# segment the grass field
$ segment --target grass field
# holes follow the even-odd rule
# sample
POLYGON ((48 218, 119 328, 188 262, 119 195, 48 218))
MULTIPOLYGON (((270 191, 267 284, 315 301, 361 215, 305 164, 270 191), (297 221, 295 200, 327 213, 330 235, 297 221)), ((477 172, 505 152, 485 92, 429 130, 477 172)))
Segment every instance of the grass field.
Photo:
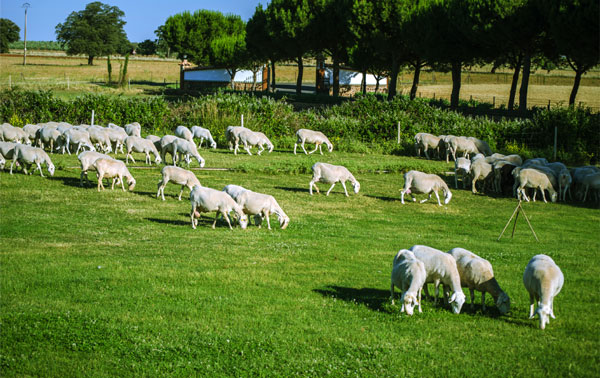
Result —
POLYGON ((213 214, 203 216, 196 231, 189 224, 189 201, 177 201, 178 186, 167 185, 165 202, 155 199, 159 168, 141 165, 130 168, 138 183, 133 192, 109 191, 98 193, 94 187, 80 188, 76 156, 52 156, 58 170, 53 178, 0 172, 0 281, 1 309, 0 366, 3 376, 294 376, 562 376, 597 377, 600 373, 600 305, 597 294, 600 210, 575 204, 524 203, 524 207, 541 242, 536 242, 523 219, 519 219, 513 240, 509 234, 496 241, 516 205, 515 199, 473 194, 457 189, 450 204, 439 208, 435 202, 399 204, 399 190, 403 182, 401 173, 381 173, 414 167, 443 174, 451 165, 414 158, 335 153, 309 157, 278 150, 267 156, 234 156, 227 150, 201 151, 209 167, 225 167, 228 171, 194 170, 203 185, 219 189, 231 183, 274 195, 292 221, 286 230, 251 227, 230 231, 222 221, 211 229, 213 214), (389 303, 389 276, 396 251, 421 243, 447 251, 460 245, 490 260, 500 285, 511 297, 512 307, 507 316, 500 316, 488 295, 486 313, 465 305, 461 314, 453 315, 448 308, 425 300, 422 313, 409 318, 389 303), (565 274, 565 286, 554 301, 556 317, 543 332, 536 321, 527 319, 529 300, 522 283, 522 273, 529 259, 540 252, 552 256, 565 274), (309 168, 317 160, 348 165, 361 183, 361 193, 346 198, 338 184, 330 196, 308 194, 309 168))

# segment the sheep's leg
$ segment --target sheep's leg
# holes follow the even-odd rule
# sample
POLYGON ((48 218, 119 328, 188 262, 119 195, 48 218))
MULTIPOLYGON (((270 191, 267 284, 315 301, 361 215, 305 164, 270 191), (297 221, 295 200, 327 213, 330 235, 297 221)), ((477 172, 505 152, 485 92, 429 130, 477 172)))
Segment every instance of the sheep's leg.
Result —
POLYGON ((313 179, 310 183, 309 188, 310 195, 313 195, 313 190, 312 192, 313 185, 316 190, 318 195, 320 193, 318 188, 315 182, 317 180, 313 179))
POLYGON ((550 317, 553 319, 555 319, 555 316, 553 310, 553 301, 554 297, 552 297, 550 304, 550 317))
POLYGON ((428 159, 430 159, 428 153, 427 147, 425 145, 424 149, 424 153, 426 157, 426 159, 430 160, 428 159))
POLYGON ((391 304, 394 305, 394 284, 392 281, 390 288, 391 300, 391 304))
POLYGON ((482 304, 482 311, 485 311, 485 292, 482 292, 481 298, 482 304))
POLYGON ((422 289, 419 289, 417 295, 418 293, 418 307, 419 313, 422 313, 421 302, 421 295, 422 289))
POLYGON ((405 312, 405 305, 404 298, 406 293, 404 291, 401 295, 400 299, 401 303, 401 307, 400 311, 401 313, 405 312))
POLYGON ((247 143, 244 143, 244 149, 249 153, 247 154, 252 155, 250 151, 250 148, 247 143))
MULTIPOLYGON (((423 203, 427 201, 431 198, 432 193, 430 192, 427 198, 423 200, 420 201, 420 203, 423 203)), ((438 198, 438 203, 439 201, 439 196, 438 198)), ((412 192, 411 195, 412 197, 412 192)), ((437 196, 437 193, 436 194, 437 196)))
POLYGON ((470 301, 471 309, 475 308, 474 307, 474 295, 475 297, 474 289, 470 288, 469 287, 470 295, 470 301))
MULTIPOLYGON (((222 211, 221 212, 221 213, 227 222, 230 229, 233 230, 229 217, 226 212, 222 211)), ((215 218, 215 222, 213 224, 213 230, 215 227, 216 222, 218 214, 218 212, 217 211, 217 216, 215 218)))
POLYGON ((401 190, 401 203, 404 204, 405 204, 404 202, 404 198, 405 190, 401 190))
POLYGON ((294 155, 296 155, 297 143, 297 141, 294 145, 294 155))
POLYGON ((196 204, 194 201, 192 204, 192 208, 190 213, 190 217, 193 230, 194 229, 196 229, 197 221, 195 218, 196 208, 196 204))
POLYGON ((118 178, 121 183, 122 189, 123 191, 127 191, 126 190, 124 187, 124 181, 123 179, 119 174, 118 178))
POLYGON ((87 180, 87 172, 82 171, 80 174, 80 187, 83 187, 83 178, 85 174, 86 178, 87 180))
POLYGON ((346 197, 348 197, 349 196, 346 188, 345 181, 341 181, 342 186, 343 186, 346 197))
POLYGON ((233 151, 234 149, 234 155, 237 155, 237 153, 239 146, 238 142, 236 139, 235 143, 233 151))
MULTIPOLYGON (((587 197, 587 194, 589 189, 589 185, 586 185, 583 198, 582 201, 582 202, 586 202, 585 201, 587 197)), ((12 165, 11 167, 11 174, 12 172, 12 165)))
POLYGON ((99 191, 101 191, 101 187, 103 191, 104 189, 104 187, 102 183, 103 177, 104 176, 99 173, 97 173, 97 178, 98 182, 97 189, 99 191))
POLYGON ((148 151, 146 151, 146 164, 151 164, 151 159, 148 151))
MULTIPOLYGON (((43 173, 42 172, 42 168, 39 162, 36 162, 36 170, 39 170, 41 178, 42 177, 44 177, 43 173)), ((34 169, 33 174, 35 171, 34 169)))
POLYGON ((270 221, 270 215, 269 211, 265 211, 264 214, 264 219, 265 217, 267 222, 268 228, 268 230, 271 230, 270 221))
POLYGON ((477 179, 474 175, 472 181, 472 193, 477 193, 476 185, 477 179))
POLYGON ((532 319, 534 316, 534 296, 531 292, 530 295, 530 310, 529 319, 532 319))
MULTIPOLYGON (((438 202, 438 205, 441 206, 443 205, 441 204, 439 196, 437 191, 434 191, 434 193, 438 202)), ((431 194, 430 195, 431 197, 431 194)))
POLYGON ((163 181, 165 180, 160 180, 158 184, 158 190, 156 196, 157 199, 162 193, 162 198, 163 202, 165 200, 164 195, 164 188, 163 184, 165 185, 167 184, 163 181))
POLYGON ((545 198, 545 193, 544 189, 539 188, 541 189, 540 190, 542 194, 542 196, 544 203, 547 203, 546 196, 545 198))
MULTIPOLYGON (((331 187, 329 189, 326 194, 328 196, 331 190, 332 190, 336 183, 333 183, 331 187)), ((347 191, 346 194, 347 196, 347 191)))
POLYGON ((458 174, 455 170, 455 177, 454 175, 455 181, 455 189, 458 189, 458 177, 457 179, 458 174))
POLYGON ((308 155, 308 152, 306 150, 304 145, 305 141, 303 140, 301 144, 301 146, 305 154, 308 155))
POLYGON ((183 193, 186 186, 187 185, 182 185, 181 188, 181 190, 178 197, 178 200, 181 201, 181 198, 183 193))
POLYGON ((315 145, 315 149, 308 153, 310 154, 314 153, 318 149, 319 145, 317 142, 315 145))
POLYGON ((319 151, 321 155, 323 155, 322 150, 322 144, 319 144, 319 151))
POLYGON ((260 145, 259 146, 258 155, 260 156, 261 154, 264 150, 264 146, 262 144, 260 145))

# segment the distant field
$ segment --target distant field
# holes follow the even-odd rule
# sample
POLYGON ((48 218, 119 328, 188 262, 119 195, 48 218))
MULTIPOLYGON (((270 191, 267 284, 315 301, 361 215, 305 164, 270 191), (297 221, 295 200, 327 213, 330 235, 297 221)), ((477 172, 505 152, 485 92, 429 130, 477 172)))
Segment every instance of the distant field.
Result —
MULTIPOLYGON (((86 57, 66 57, 63 52, 47 51, 41 55, 29 55, 27 67, 22 65, 22 56, 0 55, 0 88, 17 85, 29 88, 52 89, 58 93, 67 96, 83 92, 100 92, 134 94, 153 93, 167 84, 174 88, 179 80, 179 69, 178 60, 141 57, 135 57, 130 60, 127 74, 132 83, 131 88, 122 89, 108 88, 104 85, 108 80, 106 58, 95 58, 93 66, 88 66, 86 57)), ((461 98, 467 100, 471 99, 492 103, 498 107, 507 103, 512 72, 505 70, 499 70, 494 74, 479 69, 462 73, 461 98)), ((536 106, 562 106, 567 104, 573 81, 573 70, 557 70, 552 72, 538 71, 531 76, 528 106, 536 106)), ((423 72, 419 89, 419 96, 449 99, 452 85, 450 73, 430 72, 423 72)), ((596 70, 584 75, 577 97, 577 103, 600 111, 600 71, 596 70)), ((278 65, 276 73, 278 83, 296 83, 297 68, 292 65, 278 65)), ((401 72, 398 83, 399 91, 409 93, 412 82, 412 72, 401 72)), ((315 83, 315 66, 305 66, 302 82, 315 83)), ((118 78, 119 64, 123 61, 113 57, 113 81, 118 78)), ((18 54, 18 50, 11 51, 18 54)))

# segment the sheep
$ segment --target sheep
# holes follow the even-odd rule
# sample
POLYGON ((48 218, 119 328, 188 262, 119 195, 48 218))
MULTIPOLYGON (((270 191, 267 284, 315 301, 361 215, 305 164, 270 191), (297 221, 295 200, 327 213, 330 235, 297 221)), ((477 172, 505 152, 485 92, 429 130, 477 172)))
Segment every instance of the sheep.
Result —
POLYGON ((564 282, 564 278, 563 274, 552 258, 546 255, 540 254, 533 257, 526 266, 523 277, 523 283, 530 296, 530 307, 529 318, 531 319, 537 314, 539 317, 539 325, 541 329, 545 329, 545 325, 549 323, 549 317, 555 319, 553 308, 553 301, 555 297, 561 290, 564 282), (534 313, 534 303, 537 303, 537 308, 534 313))
POLYGON ((518 186, 517 191, 519 201, 523 196, 529 203, 529 199, 526 194, 524 188, 527 187, 541 190, 544 202, 547 203, 544 190, 548 190, 550 194, 552 203, 557 201, 557 193, 554 188, 556 185, 556 179, 550 171, 543 171, 539 169, 528 168, 520 169, 515 168, 514 172, 518 172, 516 177, 514 173, 515 179, 515 186, 518 186))
POLYGON ((583 167, 579 167, 571 169, 570 172, 573 180, 571 185, 568 190, 571 198, 571 191, 575 191, 575 198, 582 198, 584 193, 585 187, 582 183, 583 178, 589 174, 596 173, 600 172, 600 169, 594 166, 585 166, 583 167))
POLYGON ((417 156, 419 156, 422 149, 427 159, 431 159, 428 154, 428 150, 431 149, 436 151, 438 156, 439 156, 440 137, 427 133, 417 133, 415 136, 415 147, 417 156))
POLYGON ((467 137, 467 139, 473 142, 479 152, 486 156, 490 156, 492 155, 492 151, 488 143, 480 139, 473 137, 467 137))
POLYGON ((323 133, 319 131, 315 131, 307 129, 299 129, 296 133, 297 140, 294 146, 294 153, 296 156, 296 151, 298 143, 299 143, 306 155, 316 152, 318 148, 320 153, 322 156, 322 144, 325 144, 327 147, 329 152, 332 152, 333 148, 333 144, 329 140, 323 133), (306 142, 315 144, 315 148, 312 152, 307 152, 304 145, 306 142))
POLYGON ((464 190, 466 187, 466 182, 465 178, 469 175, 471 168, 471 160, 461 157, 460 157, 455 160, 455 188, 458 189, 458 176, 461 175, 464 190))
POLYGON ((270 220, 270 213, 277 215, 281 230, 286 229, 289 224, 290 219, 279 205, 273 196, 266 194, 254 192, 250 190, 243 190, 235 199, 238 204, 242 207, 245 214, 250 215, 254 215, 257 226, 260 228, 263 219, 266 219, 268 228, 271 231, 270 220))
POLYGON ((238 221, 242 229, 246 229, 248 224, 248 217, 244 212, 242 207, 233 200, 227 193, 210 188, 195 185, 190 194, 191 209, 190 216, 193 230, 197 228, 197 218, 199 218, 202 212, 216 212, 215 219, 212 225, 214 230, 219 213, 224 217, 228 224, 230 229, 233 229, 228 215, 231 211, 235 212, 238 221))
POLYGON ((585 189, 583 197, 582 202, 585 202, 589 189, 592 188, 595 193, 596 201, 599 197, 600 183, 600 172, 593 172, 595 173, 590 173, 584 176, 583 177, 580 182, 585 189))
POLYGON ((448 149, 452 156, 455 161, 458 153, 463 153, 465 158, 469 158, 469 155, 478 153, 479 151, 474 142, 464 137, 451 137, 448 141, 448 149))
POLYGON ((63 146, 63 155, 65 146, 68 153, 71 154, 70 149, 70 145, 72 144, 77 146, 76 154, 78 154, 80 149, 83 147, 88 147, 92 152, 96 150, 91 141, 88 132, 74 127, 67 129, 64 133, 65 143, 63 146))
POLYGON ((440 152, 443 150, 445 154, 446 163, 450 162, 449 161, 449 155, 451 154, 450 145, 450 139, 456 137, 453 135, 440 135, 439 138, 440 138, 440 142, 439 146, 440 152))
POLYGON ((505 193, 507 190, 510 191, 514 184, 514 178, 511 172, 516 166, 512 163, 508 161, 504 160, 498 160, 492 164, 493 172, 493 188, 495 192, 500 193, 505 193))
POLYGON ((472 193, 477 193, 476 185, 477 181, 484 180, 484 188, 485 186, 485 182, 492 177, 492 165, 486 162, 485 159, 477 159, 476 161, 472 162, 471 166, 470 175, 472 179, 472 193))
POLYGON ((84 151, 78 155, 78 160, 80 161, 81 167, 80 182, 80 186, 83 186, 83 179, 84 177, 89 185, 90 183, 89 179, 86 173, 90 170, 95 170, 94 162, 98 159, 102 158, 107 159, 111 159, 113 158, 105 154, 94 151, 84 151))
POLYGON ((179 167, 173 166, 164 166, 161 171, 162 177, 158 184, 158 189, 156 197, 161 196, 163 201, 165 201, 164 194, 164 189, 169 181, 181 186, 181 190, 179 194, 178 199, 180 201, 185 187, 188 187, 191 191, 195 185, 201 186, 199 181, 193 172, 184 169, 179 167))
POLYGON ((273 145, 263 132, 256 132, 249 129, 245 129, 238 132, 238 138, 235 143, 234 154, 237 154, 239 147, 239 142, 241 141, 249 155, 252 155, 250 151, 251 146, 258 146, 259 149, 257 153, 259 156, 265 150, 264 145, 266 144, 268 148, 268 152, 271 153, 274 147, 273 145))
POLYGON ((23 130, 26 134, 30 142, 29 144, 33 143, 35 141, 37 132, 42 126, 42 124, 27 124, 23 126, 23 130))
POLYGON ((141 137, 141 126, 138 122, 134 122, 124 126, 124 129, 129 136, 134 136, 141 137))
MULTIPOLYGON (((111 144, 114 144, 114 148, 115 154, 119 149, 122 154, 123 152, 123 147, 126 139, 129 135, 124 131, 124 129, 118 126, 113 125, 117 127, 109 127, 105 129, 106 133, 107 133, 110 140, 111 144)), ((109 126, 111 125, 113 124, 109 124, 109 126)))
POLYGON ((134 136, 129 136, 125 139, 125 143, 127 152, 126 159, 127 164, 130 157, 134 164, 135 161, 131 153, 132 151, 141 153, 145 153, 145 164, 151 164, 150 152, 155 156, 155 162, 158 166, 162 161, 161 157, 155 145, 150 140, 134 136))
MULTIPOLYGON (((166 152, 169 152, 167 146, 174 141, 177 137, 173 135, 164 135, 164 136, 160 138, 159 146, 156 145, 156 142, 154 142, 156 147, 161 150, 160 151, 162 161, 166 164, 166 152)), ((175 164, 176 156, 172 155, 173 160, 173 164, 175 164)))
POLYGON ((326 194, 327 197, 337 182, 341 182, 343 188, 347 198, 349 196, 346 187, 345 182, 350 181, 353 187, 355 195, 359 193, 360 188, 360 184, 345 166, 338 166, 326 163, 317 162, 312 166, 313 176, 309 184, 309 189, 310 195, 313 195, 313 186, 319 194, 319 190, 315 182, 322 182, 332 184, 326 194))
POLYGON ((432 282, 435 286, 435 296, 434 303, 437 303, 437 299, 439 294, 439 284, 441 283, 452 293, 447 301, 451 305, 452 310, 455 314, 459 313, 465 301, 465 295, 462 290, 460 283, 460 277, 455 259, 451 255, 436 249, 422 245, 416 245, 408 249, 415 254, 416 258, 423 262, 427 275, 424 287, 427 295, 427 288, 426 284, 432 282))
POLYGON ((421 294, 427 275, 424 263, 416 258, 413 252, 402 248, 396 255, 393 261, 390 290, 391 294, 391 302, 394 306, 394 287, 396 286, 400 288, 402 292, 401 299, 402 304, 401 308, 401 312, 406 311, 407 315, 411 316, 416 305, 420 314, 422 313, 421 304, 421 294))
POLYGON ((18 143, 8 142, 0 142, 0 156, 7 160, 11 160, 13 157, 14 153, 14 149, 17 144, 18 143))
POLYGON ((517 154, 513 154, 502 157, 504 158, 501 159, 507 161, 517 166, 521 166, 523 163, 522 158, 517 154))
POLYGON ((50 175, 53 176, 55 171, 55 167, 47 153, 43 149, 21 144, 16 144, 14 148, 13 157, 10 169, 10 173, 12 176, 13 166, 18 162, 21 166, 24 173, 28 175, 27 168, 33 164, 37 165, 32 174, 38 169, 42 178, 43 176, 41 164, 45 164, 50 175))
MULTIPOLYGON (((239 144, 239 133, 246 128, 242 126, 229 126, 226 128, 225 135, 226 139, 228 142, 229 146, 229 150, 234 150, 234 146, 239 144)), ((234 153, 238 153, 236 152, 234 151, 234 153)))
POLYGON ((90 140, 93 143, 98 146, 106 153, 112 152, 111 140, 108 131, 102 127, 98 126, 92 126, 87 129, 89 134, 90 140))
POLYGON ((551 169, 554 173, 555 177, 557 178, 559 193, 559 199, 566 201, 566 194, 568 189, 572 182, 572 178, 570 172, 564 164, 560 162, 552 162, 554 163, 549 163, 544 167, 551 169))
POLYGON ((50 143, 50 153, 53 153, 55 144, 58 146, 60 143, 59 139, 62 139, 62 134, 58 131, 56 126, 52 125, 46 125, 39 129, 36 133, 36 137, 33 145, 39 146, 40 148, 44 148, 46 144, 50 143))
POLYGON ((526 168, 532 166, 532 165, 537 166, 545 166, 549 163, 548 162, 546 158, 533 158, 526 160, 522 165, 521 164, 522 168, 526 168))
POLYGON ((474 291, 476 290, 482 293, 481 299, 482 305, 482 311, 485 311, 485 294, 488 293, 493 297, 497 307, 501 314, 506 314, 510 308, 510 298, 500 287, 494 276, 494 273, 490 262, 463 248, 454 248, 448 252, 455 259, 462 286, 469 288, 471 301, 471 309, 474 305, 474 291))
MULTIPOLYGON (((176 137, 171 142, 164 147, 164 150, 170 152, 173 157, 173 165, 176 165, 177 161, 183 156, 190 156, 196 158, 201 168, 205 166, 205 161, 199 154, 197 150, 196 146, 194 142, 190 142, 184 139, 176 137)), ((185 160, 189 167, 189 160, 185 159, 185 160)))
POLYGON ((434 193, 438 201, 438 205, 442 206, 439 198, 438 191, 442 190, 444 197, 444 204, 448 204, 452 198, 452 194, 447 185, 440 177, 434 174, 428 174, 418 171, 412 170, 404 174, 404 187, 401 191, 401 203, 404 204, 404 195, 409 193, 413 200, 413 201, 417 201, 413 194, 413 193, 424 194, 429 194, 428 198, 420 201, 420 203, 424 203, 431 198, 431 192, 434 193))
POLYGON ((194 143, 193 139, 193 135, 189 129, 185 126, 181 125, 176 127, 174 134, 179 137, 189 141, 189 142, 194 143))
POLYGON ((105 189, 102 183, 102 178, 113 178, 111 190, 114 190, 115 181, 120 181, 123 191, 125 191, 123 178, 126 178, 128 183, 128 190, 132 192, 136 184, 136 181, 127 168, 124 162, 110 158, 111 159, 99 158, 92 164, 97 173, 98 191, 105 189))
POLYGON ((5 158, 1 155, 0 156, 0 169, 3 170, 5 166, 6 162, 5 158))
POLYGON ((230 195, 237 203, 238 201, 238 197, 244 192, 249 190, 241 186, 232 184, 229 184, 224 187, 223 191, 230 195))
POLYGON ((31 143, 27 133, 19 127, 15 127, 5 122, 0 129, 0 140, 7 142, 13 142, 25 144, 30 145, 31 143))
POLYGON ((199 138, 200 142, 198 144, 198 148, 201 148, 201 146, 205 138, 207 140, 207 144, 210 144, 211 149, 215 149, 217 148, 217 144, 215 140, 213 138, 209 129, 203 128, 199 126, 192 126, 191 131, 194 139, 195 138, 199 138))

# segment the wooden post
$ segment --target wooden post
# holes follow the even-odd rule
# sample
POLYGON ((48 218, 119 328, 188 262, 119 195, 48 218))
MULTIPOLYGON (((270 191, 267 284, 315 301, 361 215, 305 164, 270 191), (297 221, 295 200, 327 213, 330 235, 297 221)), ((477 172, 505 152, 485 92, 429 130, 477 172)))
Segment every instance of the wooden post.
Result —
POLYGON ((495 96, 493 96, 493 108, 495 108, 495 96))
POLYGON ((548 100, 548 102, 547 109, 550 110, 551 102, 551 100, 548 100))
POLYGON ((68 76, 67 79, 67 88, 70 89, 70 81, 68 76))
POLYGON ((12 87, 11 78, 11 75, 9 75, 9 81, 8 79, 9 89, 13 88, 12 87))
POLYGON ((557 126, 555 126, 554 133, 554 137, 553 154, 553 158, 556 162, 557 150, 557 137, 558 131, 557 126))

